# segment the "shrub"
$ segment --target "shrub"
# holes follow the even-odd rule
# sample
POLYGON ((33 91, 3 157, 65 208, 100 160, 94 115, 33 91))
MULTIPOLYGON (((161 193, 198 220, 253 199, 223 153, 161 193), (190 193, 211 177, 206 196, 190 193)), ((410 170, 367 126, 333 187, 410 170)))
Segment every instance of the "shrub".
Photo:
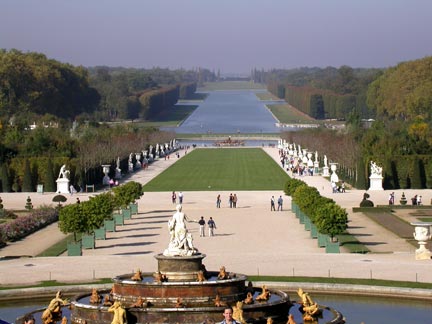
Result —
POLYGON ((4 224, 0 224, 0 241, 14 241, 22 238, 52 223, 58 220, 58 213, 56 209, 49 207, 45 206, 34 210, 28 215, 19 217, 4 224))

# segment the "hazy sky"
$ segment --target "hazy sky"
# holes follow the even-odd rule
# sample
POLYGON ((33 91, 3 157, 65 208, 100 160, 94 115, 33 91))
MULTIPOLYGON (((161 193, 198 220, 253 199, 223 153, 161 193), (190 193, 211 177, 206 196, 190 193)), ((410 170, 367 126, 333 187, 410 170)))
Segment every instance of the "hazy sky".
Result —
POLYGON ((304 66, 319 67, 348 65, 352 67, 388 67, 404 61, 422 58, 432 54, 432 0, 148 0, 0 0, 0 48, 41 52, 52 58, 75 65, 93 66, 98 65, 151 68, 155 66, 173 68, 191 68, 201 66, 223 73, 236 72, 248 72, 253 68, 292 68, 304 66))

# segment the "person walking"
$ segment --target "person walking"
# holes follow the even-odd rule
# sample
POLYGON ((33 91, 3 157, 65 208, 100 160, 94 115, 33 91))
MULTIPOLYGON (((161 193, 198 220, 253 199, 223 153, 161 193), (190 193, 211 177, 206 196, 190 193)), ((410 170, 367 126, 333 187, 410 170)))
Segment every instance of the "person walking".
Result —
POLYGON ((178 195, 179 199, 179 203, 182 204, 183 202, 184 195, 183 194, 181 190, 178 195))
POLYGON ((214 229, 216 229, 216 225, 213 219, 212 218, 211 216, 207 223, 208 224, 208 228, 209 236, 214 236, 214 229))
POLYGON ((176 197, 177 199, 176 194, 174 190, 172 193, 172 203, 175 204, 176 204, 176 197))
POLYGON ((273 195, 271 198, 271 211, 275 211, 276 210, 275 207, 275 199, 273 195))
POLYGON ((205 235, 205 225, 206 223, 203 216, 200 217, 202 218, 198 221, 200 232, 200 237, 204 237, 205 235))
POLYGON ((220 207, 221 205, 221 198, 220 194, 218 194, 216 202, 216 207, 218 208, 222 208, 220 207))
POLYGON ((238 199, 236 194, 234 194, 232 200, 233 209, 234 208, 236 208, 238 199))
POLYGON ((283 209, 283 199, 281 195, 278 199, 278 211, 282 211, 283 209))
POLYGON ((229 207, 232 208, 233 206, 233 194, 231 193, 229 197, 229 207))

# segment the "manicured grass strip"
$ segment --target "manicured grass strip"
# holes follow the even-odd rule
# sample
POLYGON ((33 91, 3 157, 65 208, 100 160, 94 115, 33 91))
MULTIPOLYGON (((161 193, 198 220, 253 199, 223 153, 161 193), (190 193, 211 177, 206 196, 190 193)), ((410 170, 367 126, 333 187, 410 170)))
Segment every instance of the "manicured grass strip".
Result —
MULTIPOLYGON (((67 243, 73 240, 73 234, 70 234, 65 238, 57 243, 53 245, 44 251, 37 255, 37 257, 45 257, 58 256, 64 253, 67 249, 67 243)), ((81 240, 81 234, 77 234, 77 241, 81 240)))
POLYGON ((265 84, 255 83, 248 81, 224 81, 222 82, 211 82, 205 83, 203 87, 198 88, 198 91, 204 91, 225 90, 232 90, 253 89, 265 89, 266 85, 265 84))
POLYGON ((54 280, 43 281, 38 284, 33 285, 11 286, 0 286, 0 290, 18 289, 33 288, 53 287, 70 286, 83 285, 90 284, 88 285, 101 284, 108 284, 112 283, 112 278, 101 278, 103 279, 98 279, 94 281, 84 282, 75 282, 65 283, 54 280))
POLYGON ((319 122, 305 114, 293 108, 287 104, 277 104, 275 105, 266 105, 270 110, 278 119, 282 123, 291 123, 289 124, 298 123, 319 123, 319 122))
POLYGON ((288 176, 276 163, 273 159, 260 148, 243 148, 239 149, 223 148, 199 148, 188 154, 158 176, 144 186, 144 191, 207 191, 236 190, 283 190, 284 184, 288 180, 288 176))
POLYGON ((341 284, 364 285, 375 286, 392 287, 409 288, 413 288, 432 289, 432 283, 427 283, 408 281, 398 281, 388 280, 368 279, 344 278, 308 277, 300 277, 292 276, 294 277, 284 276, 248 276, 248 280, 255 281, 282 282, 316 283, 333 284, 341 284))

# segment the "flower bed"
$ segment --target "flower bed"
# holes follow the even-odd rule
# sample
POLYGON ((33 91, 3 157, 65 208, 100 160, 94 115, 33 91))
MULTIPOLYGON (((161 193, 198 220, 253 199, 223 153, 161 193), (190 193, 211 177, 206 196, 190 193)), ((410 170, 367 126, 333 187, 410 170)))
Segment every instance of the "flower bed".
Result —
POLYGON ((2 242, 13 241, 24 238, 26 236, 58 220, 58 212, 56 209, 49 207, 42 207, 32 211, 29 215, 25 216, 18 217, 6 223, 0 225, 0 247, 2 242))

